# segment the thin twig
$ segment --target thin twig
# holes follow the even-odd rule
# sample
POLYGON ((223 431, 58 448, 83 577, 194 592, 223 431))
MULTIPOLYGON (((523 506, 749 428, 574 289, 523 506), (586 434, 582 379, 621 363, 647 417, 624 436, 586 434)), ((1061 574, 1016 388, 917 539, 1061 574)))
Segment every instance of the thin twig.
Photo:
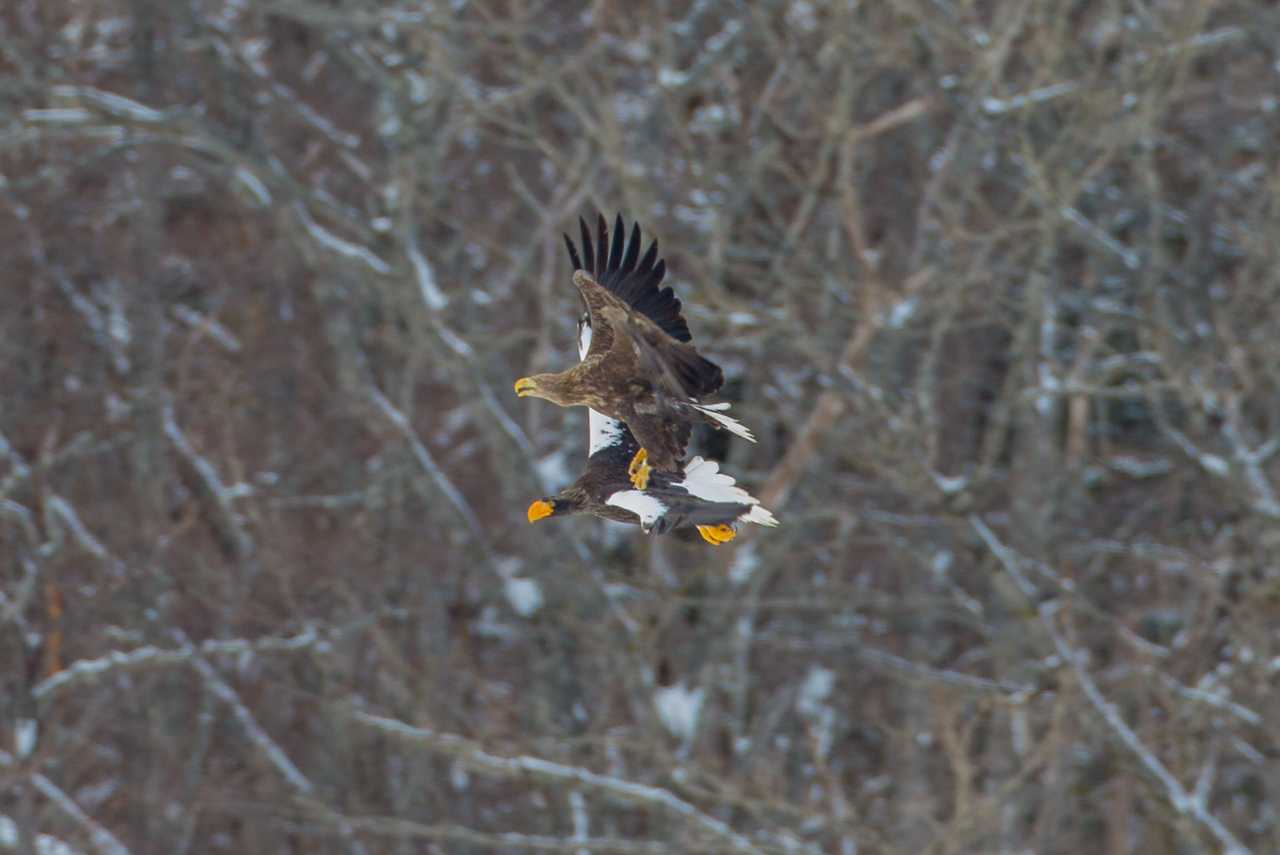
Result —
POLYGON ((388 734, 447 753, 480 770, 506 775, 527 774, 557 780, 571 781, 628 801, 658 805, 692 822, 703 829, 731 843, 735 851, 760 855, 760 851, 745 838, 730 828, 727 824, 704 813, 667 790, 595 773, 579 768, 527 756, 504 758, 489 754, 477 744, 453 734, 441 733, 416 727, 394 720, 356 710, 352 713, 355 720, 388 734))
MULTIPOLYGON (((1141 764, 1163 787, 1168 801, 1177 814, 1199 820, 1223 846, 1226 855, 1249 855, 1250 851, 1209 811, 1203 799, 1193 798, 1177 779, 1141 741, 1123 719, 1114 704, 1106 700, 1080 659, 1057 628, 1055 617, 1060 608, 1059 600, 1049 600, 1037 606, 1037 614, 1061 659, 1070 666, 1090 703, 1108 726, 1112 734, 1135 755, 1141 764)), ((1019 568, 1016 554, 1001 542, 976 514, 969 517, 974 528, 1006 570, 1022 586, 1029 585, 1019 568)))

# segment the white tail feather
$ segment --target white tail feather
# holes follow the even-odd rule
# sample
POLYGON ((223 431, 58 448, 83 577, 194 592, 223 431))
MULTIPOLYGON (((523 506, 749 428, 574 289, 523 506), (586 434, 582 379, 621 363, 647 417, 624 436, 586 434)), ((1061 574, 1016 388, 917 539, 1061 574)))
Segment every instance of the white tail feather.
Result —
POLYGON ((769 510, 757 504, 751 508, 748 512, 739 518, 739 522, 748 522, 770 527, 774 527, 778 525, 778 521, 769 510))
POLYGON ((684 480, 678 484, 694 496, 712 502, 742 504, 752 506, 736 520, 771 527, 779 524, 771 512, 760 506, 759 500, 737 485, 732 477, 719 471, 718 464, 696 455, 686 464, 684 480))
POLYGON ((725 402, 709 405, 693 404, 692 407, 710 418, 719 426, 738 436, 753 442, 755 438, 747 428, 735 419, 726 415, 721 411, 729 409, 729 404, 725 402))

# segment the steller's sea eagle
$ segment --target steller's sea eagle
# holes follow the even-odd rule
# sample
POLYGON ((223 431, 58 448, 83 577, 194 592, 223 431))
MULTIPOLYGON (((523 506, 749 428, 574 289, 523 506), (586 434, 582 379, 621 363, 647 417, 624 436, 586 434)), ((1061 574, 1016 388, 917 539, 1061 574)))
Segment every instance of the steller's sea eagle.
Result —
POLYGON ((583 472, 573 483, 556 494, 533 503, 527 511, 530 523, 546 517, 586 513, 624 523, 639 524, 646 533, 662 534, 677 528, 695 526, 703 538, 716 546, 734 538, 738 523, 752 523, 775 527, 778 520, 753 497, 735 484, 733 477, 719 472, 717 463, 697 456, 681 464, 676 472, 653 472, 645 489, 636 489, 630 481, 629 463, 640 446, 626 426, 593 410, 589 414, 593 447, 583 472))

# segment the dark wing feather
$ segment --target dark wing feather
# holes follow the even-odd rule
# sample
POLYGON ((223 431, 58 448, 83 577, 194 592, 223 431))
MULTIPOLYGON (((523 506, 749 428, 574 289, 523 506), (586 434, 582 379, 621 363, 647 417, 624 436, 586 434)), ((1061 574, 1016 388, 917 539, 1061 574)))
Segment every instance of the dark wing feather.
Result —
POLYGON ((607 225, 602 213, 598 214, 597 233, 597 253, 596 258, 597 262, 596 273, 601 273, 607 269, 608 251, 609 246, 607 225))
POLYGON ((586 262, 586 270, 590 273, 594 274, 595 264, 595 254, 592 245, 592 241, 590 231, 585 221, 580 217, 580 228, 582 237, 584 257, 586 262))
POLYGON ((731 525, 752 508, 748 504, 714 503, 684 494, 668 494, 658 491, 645 491, 655 493, 655 497, 665 504, 669 503, 667 512, 656 522, 651 531, 656 534, 663 534, 676 528, 709 525, 731 525))
POLYGON ((621 265, 624 249, 624 224, 620 213, 616 215, 616 219, 611 249, 609 257, 609 271, 621 270, 621 265))
POLYGON ((641 259, 642 236, 638 223, 634 224, 629 241, 623 241, 624 227, 620 214, 617 218, 611 247, 606 219, 600 214, 594 244, 586 221, 579 218, 583 253, 581 260, 571 239, 565 234, 565 239, 575 271, 581 269, 591 275, 596 282, 652 321, 677 341, 688 342, 693 337, 681 312, 681 303, 670 287, 659 287, 665 275, 665 261, 658 258, 658 244, 655 239, 641 259))
MULTIPOLYGON (((602 307, 602 315, 609 324, 614 337, 622 336, 629 340, 657 395, 675 402, 692 402, 719 389, 724 383, 723 371, 717 365, 699 354, 693 345, 674 340, 646 318, 614 305, 602 307)), ((619 341, 610 345, 616 347, 622 345, 619 341)))
MULTIPOLYGON (((576 249, 571 239, 566 234, 563 235, 570 257, 572 266, 575 271, 582 269, 582 264, 580 260, 576 249)), ((590 251, 590 247, 588 245, 585 250, 590 251)))

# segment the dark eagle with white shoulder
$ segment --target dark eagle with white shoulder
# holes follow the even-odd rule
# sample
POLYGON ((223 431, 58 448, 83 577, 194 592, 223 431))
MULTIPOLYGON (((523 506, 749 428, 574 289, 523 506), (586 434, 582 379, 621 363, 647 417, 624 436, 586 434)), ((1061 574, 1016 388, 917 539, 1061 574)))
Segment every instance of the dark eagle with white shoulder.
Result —
POLYGON ((706 541, 717 546, 732 539, 740 522, 776 526, 778 521, 754 497, 736 485, 732 477, 719 471, 718 464, 698 456, 680 464, 676 472, 654 472, 644 490, 636 489, 630 481, 629 465, 640 446, 626 426, 593 410, 589 413, 591 433, 590 455, 582 474, 570 485, 558 493, 533 503, 527 511, 530 523, 546 517, 585 513, 624 523, 639 524, 645 533, 662 534, 681 527, 695 527, 706 541))
POLYGON ((518 380, 514 388, 520 396, 533 395, 563 406, 583 405, 624 423, 640 446, 627 469, 633 485, 643 491, 651 470, 677 473, 694 423, 704 422, 754 441, 748 429, 723 413, 729 404, 700 404, 699 399, 715 392, 724 384, 721 368, 698 353, 671 287, 658 287, 665 275, 665 260, 659 259, 656 239, 641 259, 641 231, 635 223, 629 241, 624 241, 624 223, 618 214, 611 246, 606 223, 600 214, 595 245, 586 222, 580 219, 583 252, 581 259, 571 238, 564 236, 574 269, 573 280, 586 302, 585 330, 589 331, 589 349, 578 365, 557 374, 540 374, 518 380))

